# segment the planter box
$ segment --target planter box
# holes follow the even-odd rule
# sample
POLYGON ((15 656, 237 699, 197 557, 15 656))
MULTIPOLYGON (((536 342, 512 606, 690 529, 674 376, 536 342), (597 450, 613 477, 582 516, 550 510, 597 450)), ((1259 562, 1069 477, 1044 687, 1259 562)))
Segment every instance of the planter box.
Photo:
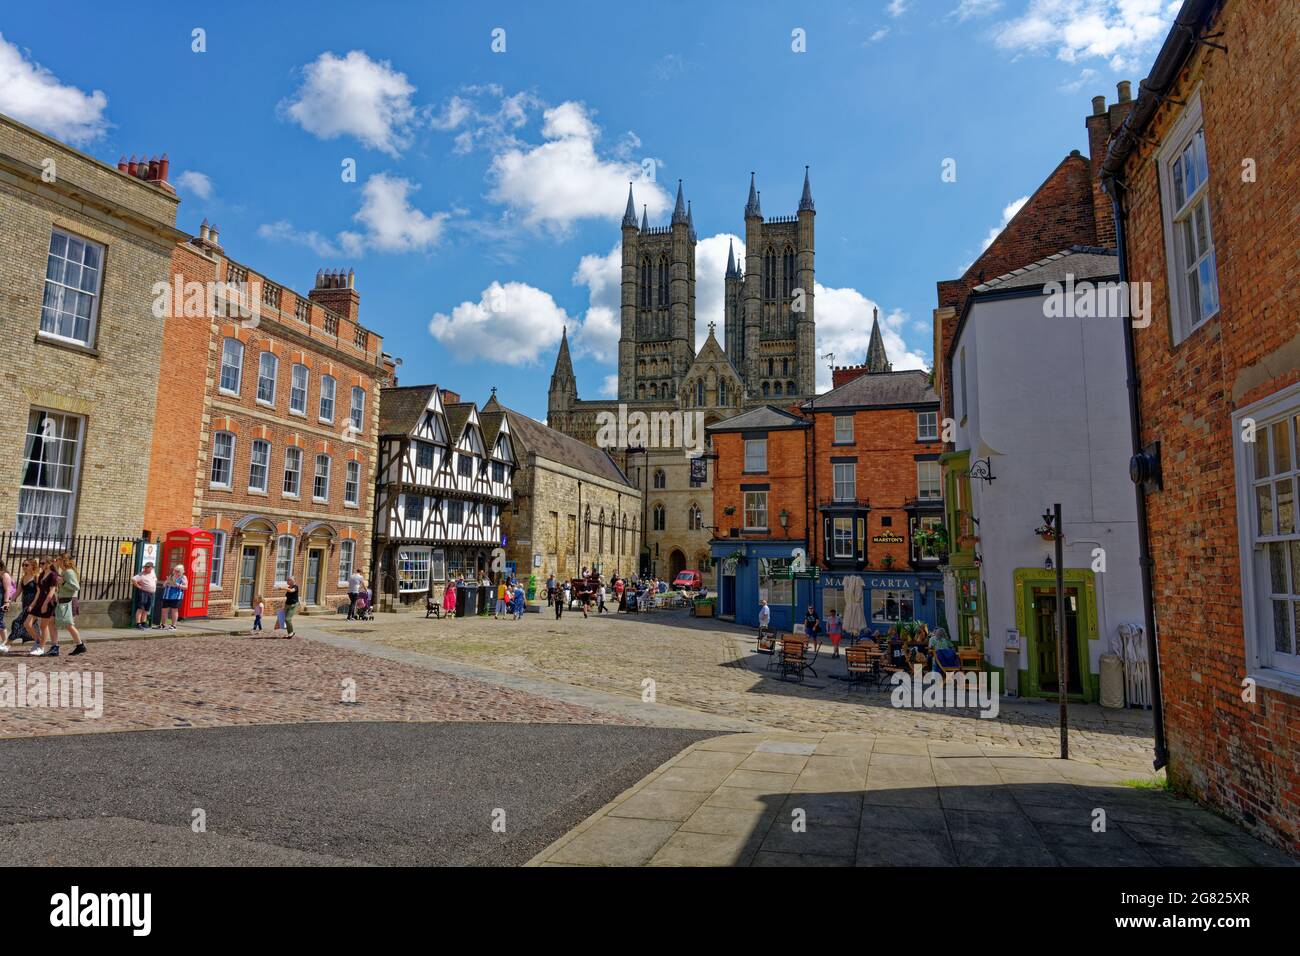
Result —
POLYGON ((710 600, 708 601, 698 601, 693 603, 693 614, 697 617, 714 617, 715 605, 714 601, 710 600))

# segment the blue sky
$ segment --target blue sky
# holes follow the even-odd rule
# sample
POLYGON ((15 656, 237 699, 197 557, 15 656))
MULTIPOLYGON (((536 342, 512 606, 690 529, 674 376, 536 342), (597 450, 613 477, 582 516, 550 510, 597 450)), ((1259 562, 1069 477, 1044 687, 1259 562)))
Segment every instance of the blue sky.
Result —
POLYGON ((364 323, 382 333, 407 385, 431 380, 482 401, 493 384, 506 403, 542 418, 560 329, 568 326, 582 398, 608 395, 617 336, 617 242, 629 178, 657 224, 666 222, 679 177, 692 204, 697 230, 697 333, 719 313, 728 235, 741 235, 749 172, 756 171, 765 215, 794 213, 807 163, 817 206, 817 348, 843 364, 863 361, 873 308, 878 306, 895 368, 929 366, 935 282, 958 275, 1069 150, 1087 150, 1084 121, 1095 93, 1114 101, 1116 80, 1144 77, 1179 4, 1163 0, 878 0, 820 3, 805 11, 784 3, 664 3, 648 8, 606 3, 221 3, 186 11, 169 4, 140 16, 108 3, 68 2, 56 22, 42 4, 7 5, 0 18, 0 110, 114 163, 120 155, 168 152, 182 201, 178 225, 194 233, 203 217, 219 225, 227 254, 303 292, 320 266, 355 267, 364 323), (944 159, 956 160, 956 182, 941 179, 944 159), (356 182, 343 182, 343 164, 356 163, 356 182), (205 51, 195 52, 194 30, 202 29, 205 51))

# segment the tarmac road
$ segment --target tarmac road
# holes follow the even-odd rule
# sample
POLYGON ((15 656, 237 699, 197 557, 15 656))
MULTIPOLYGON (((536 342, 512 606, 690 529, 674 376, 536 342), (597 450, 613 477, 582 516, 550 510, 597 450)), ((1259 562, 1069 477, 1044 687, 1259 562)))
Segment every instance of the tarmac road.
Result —
POLYGON ((7 865, 520 865, 679 751, 711 733, 650 727, 460 722, 456 723, 313 723, 59 736, 0 740, 0 845, 7 865), (197 819, 207 828, 195 833, 197 819))

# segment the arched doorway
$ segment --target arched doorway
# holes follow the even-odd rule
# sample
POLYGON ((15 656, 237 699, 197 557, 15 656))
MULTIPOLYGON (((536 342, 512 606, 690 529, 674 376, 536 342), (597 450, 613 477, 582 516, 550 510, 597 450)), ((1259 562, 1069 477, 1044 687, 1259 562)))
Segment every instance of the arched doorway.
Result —
POLYGON ((670 580, 676 578, 679 573, 686 568, 686 559, 684 554, 680 549, 674 548, 671 552, 669 558, 669 574, 670 580))

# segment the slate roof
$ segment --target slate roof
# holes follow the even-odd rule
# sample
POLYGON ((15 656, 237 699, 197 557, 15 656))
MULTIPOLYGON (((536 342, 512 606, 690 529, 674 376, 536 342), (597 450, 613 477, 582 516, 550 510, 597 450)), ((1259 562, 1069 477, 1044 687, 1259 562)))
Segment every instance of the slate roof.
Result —
POLYGON ((810 426, 806 420, 772 405, 764 405, 707 426, 706 431, 715 433, 748 430, 766 430, 790 428, 805 428, 810 426))
POLYGON ((930 383, 930 373, 923 370, 902 370, 882 373, 866 373, 803 404, 802 409, 821 411, 839 408, 890 407, 938 404, 939 398, 930 383))
POLYGON ((449 431, 448 440, 453 447, 459 440, 463 432, 466 423, 475 407, 474 402, 459 402, 444 405, 444 409, 449 431))
POLYGON ((1068 273, 1076 279, 1118 278, 1118 259, 1115 250, 1086 246, 1073 246, 974 287, 975 293, 1045 285, 1052 281, 1064 282, 1068 273))
POLYGON ((422 385, 381 389, 379 430, 381 435, 406 435, 416 426, 428 405, 437 385, 422 385))
POLYGON ((634 487, 607 452, 564 434, 530 417, 497 403, 508 419, 517 455, 521 459, 530 454, 565 464, 601 478, 634 487))

